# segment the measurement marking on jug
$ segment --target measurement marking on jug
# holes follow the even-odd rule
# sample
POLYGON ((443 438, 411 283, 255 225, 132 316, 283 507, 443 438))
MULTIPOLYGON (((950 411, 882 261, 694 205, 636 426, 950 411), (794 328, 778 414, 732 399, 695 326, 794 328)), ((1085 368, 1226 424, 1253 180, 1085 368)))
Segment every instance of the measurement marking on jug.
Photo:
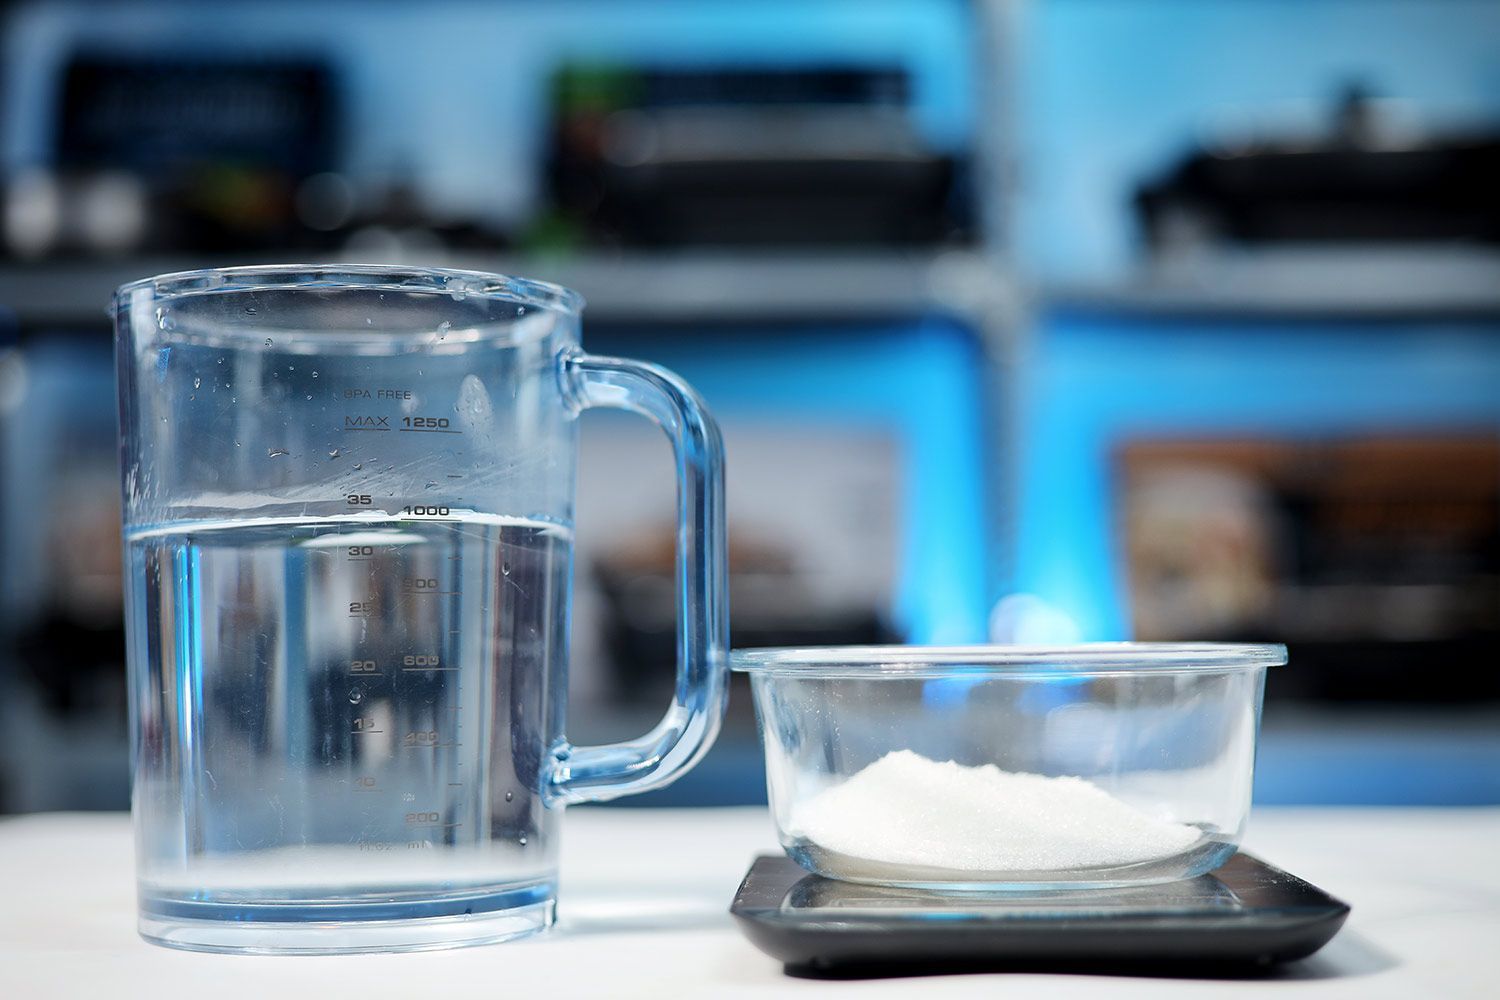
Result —
POLYGON ((420 654, 403 656, 401 671, 455 671, 459 668, 455 666, 443 666, 439 656, 435 654, 420 654))
POLYGON ((449 418, 437 417, 408 416, 402 418, 402 426, 397 430, 404 432, 439 433, 461 434, 463 430, 451 428, 449 418))
POLYGON ((403 583, 403 593, 418 596, 457 596, 461 592, 456 590, 437 590, 439 584, 437 578, 404 578, 403 583))
POLYGON ((428 505, 410 505, 402 508, 402 513, 408 516, 419 517, 446 517, 450 515, 450 508, 446 506, 428 505))
POLYGON ((441 821, 440 814, 436 812, 413 812, 405 814, 405 823, 410 826, 451 829, 463 826, 463 822, 456 822, 446 823, 441 821))

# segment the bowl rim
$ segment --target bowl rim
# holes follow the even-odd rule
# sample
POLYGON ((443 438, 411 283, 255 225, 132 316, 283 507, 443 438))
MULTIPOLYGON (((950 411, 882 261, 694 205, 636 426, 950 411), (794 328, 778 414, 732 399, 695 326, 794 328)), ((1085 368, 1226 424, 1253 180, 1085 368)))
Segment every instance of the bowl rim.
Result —
POLYGON ((993 645, 937 646, 893 645, 759 648, 730 651, 731 668, 738 672, 806 677, 851 677, 868 679, 989 675, 1019 677, 1186 673, 1223 673, 1282 665, 1287 661, 1287 648, 1282 644, 1104 642, 1067 645, 993 645))

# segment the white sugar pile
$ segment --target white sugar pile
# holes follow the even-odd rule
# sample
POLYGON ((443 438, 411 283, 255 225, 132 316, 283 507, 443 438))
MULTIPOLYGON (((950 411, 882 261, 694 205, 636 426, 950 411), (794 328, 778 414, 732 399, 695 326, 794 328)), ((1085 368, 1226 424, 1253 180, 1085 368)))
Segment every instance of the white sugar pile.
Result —
POLYGON ((1121 865, 1164 857, 1185 850, 1200 837, 1199 829, 1150 817, 1084 779, 1006 772, 993 765, 974 767, 930 760, 907 749, 887 754, 840 785, 824 791, 794 810, 792 825, 803 837, 824 849, 853 857, 894 864, 976 871, 1042 871, 1121 865))

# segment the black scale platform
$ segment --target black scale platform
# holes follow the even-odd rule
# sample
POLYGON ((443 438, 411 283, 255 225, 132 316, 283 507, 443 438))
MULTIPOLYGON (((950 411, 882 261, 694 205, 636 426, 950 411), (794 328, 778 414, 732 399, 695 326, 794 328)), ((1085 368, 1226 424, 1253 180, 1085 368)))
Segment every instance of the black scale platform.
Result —
POLYGON ((1242 974, 1311 955, 1331 939, 1345 921, 1350 908, 1318 888, 1242 852, 1211 874, 1175 883, 1119 889, 984 895, 944 893, 859 885, 811 875, 786 856, 762 856, 752 864, 730 909, 748 939, 796 973, 833 975, 879 975, 1009 968, 1036 971, 1117 971, 1172 974, 1242 974))

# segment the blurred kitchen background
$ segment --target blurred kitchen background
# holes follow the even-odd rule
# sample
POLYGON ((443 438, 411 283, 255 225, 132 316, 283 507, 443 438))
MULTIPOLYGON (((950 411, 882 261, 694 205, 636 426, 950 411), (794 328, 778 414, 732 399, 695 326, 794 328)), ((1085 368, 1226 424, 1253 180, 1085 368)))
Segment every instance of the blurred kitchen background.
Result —
MULTIPOLYGON (((1286 641, 1293 660, 1271 673, 1256 798, 1263 803, 1500 803, 1500 83, 1500 5, 1487 0, 559 0, 244 0, 110 3, 39 0, 0 6, 0 813, 128 804, 113 374, 106 298, 124 279, 223 263, 321 260, 441 263, 559 280, 586 294, 588 347, 667 363, 698 386, 721 418, 728 443, 735 645, 1149 639, 1286 641)), ((665 705, 671 683, 671 464, 660 437, 636 422, 590 413, 583 426, 570 736, 583 742, 644 732, 665 705)), ((750 702, 738 688, 719 746, 695 773, 645 801, 680 804, 764 801, 750 702)))

